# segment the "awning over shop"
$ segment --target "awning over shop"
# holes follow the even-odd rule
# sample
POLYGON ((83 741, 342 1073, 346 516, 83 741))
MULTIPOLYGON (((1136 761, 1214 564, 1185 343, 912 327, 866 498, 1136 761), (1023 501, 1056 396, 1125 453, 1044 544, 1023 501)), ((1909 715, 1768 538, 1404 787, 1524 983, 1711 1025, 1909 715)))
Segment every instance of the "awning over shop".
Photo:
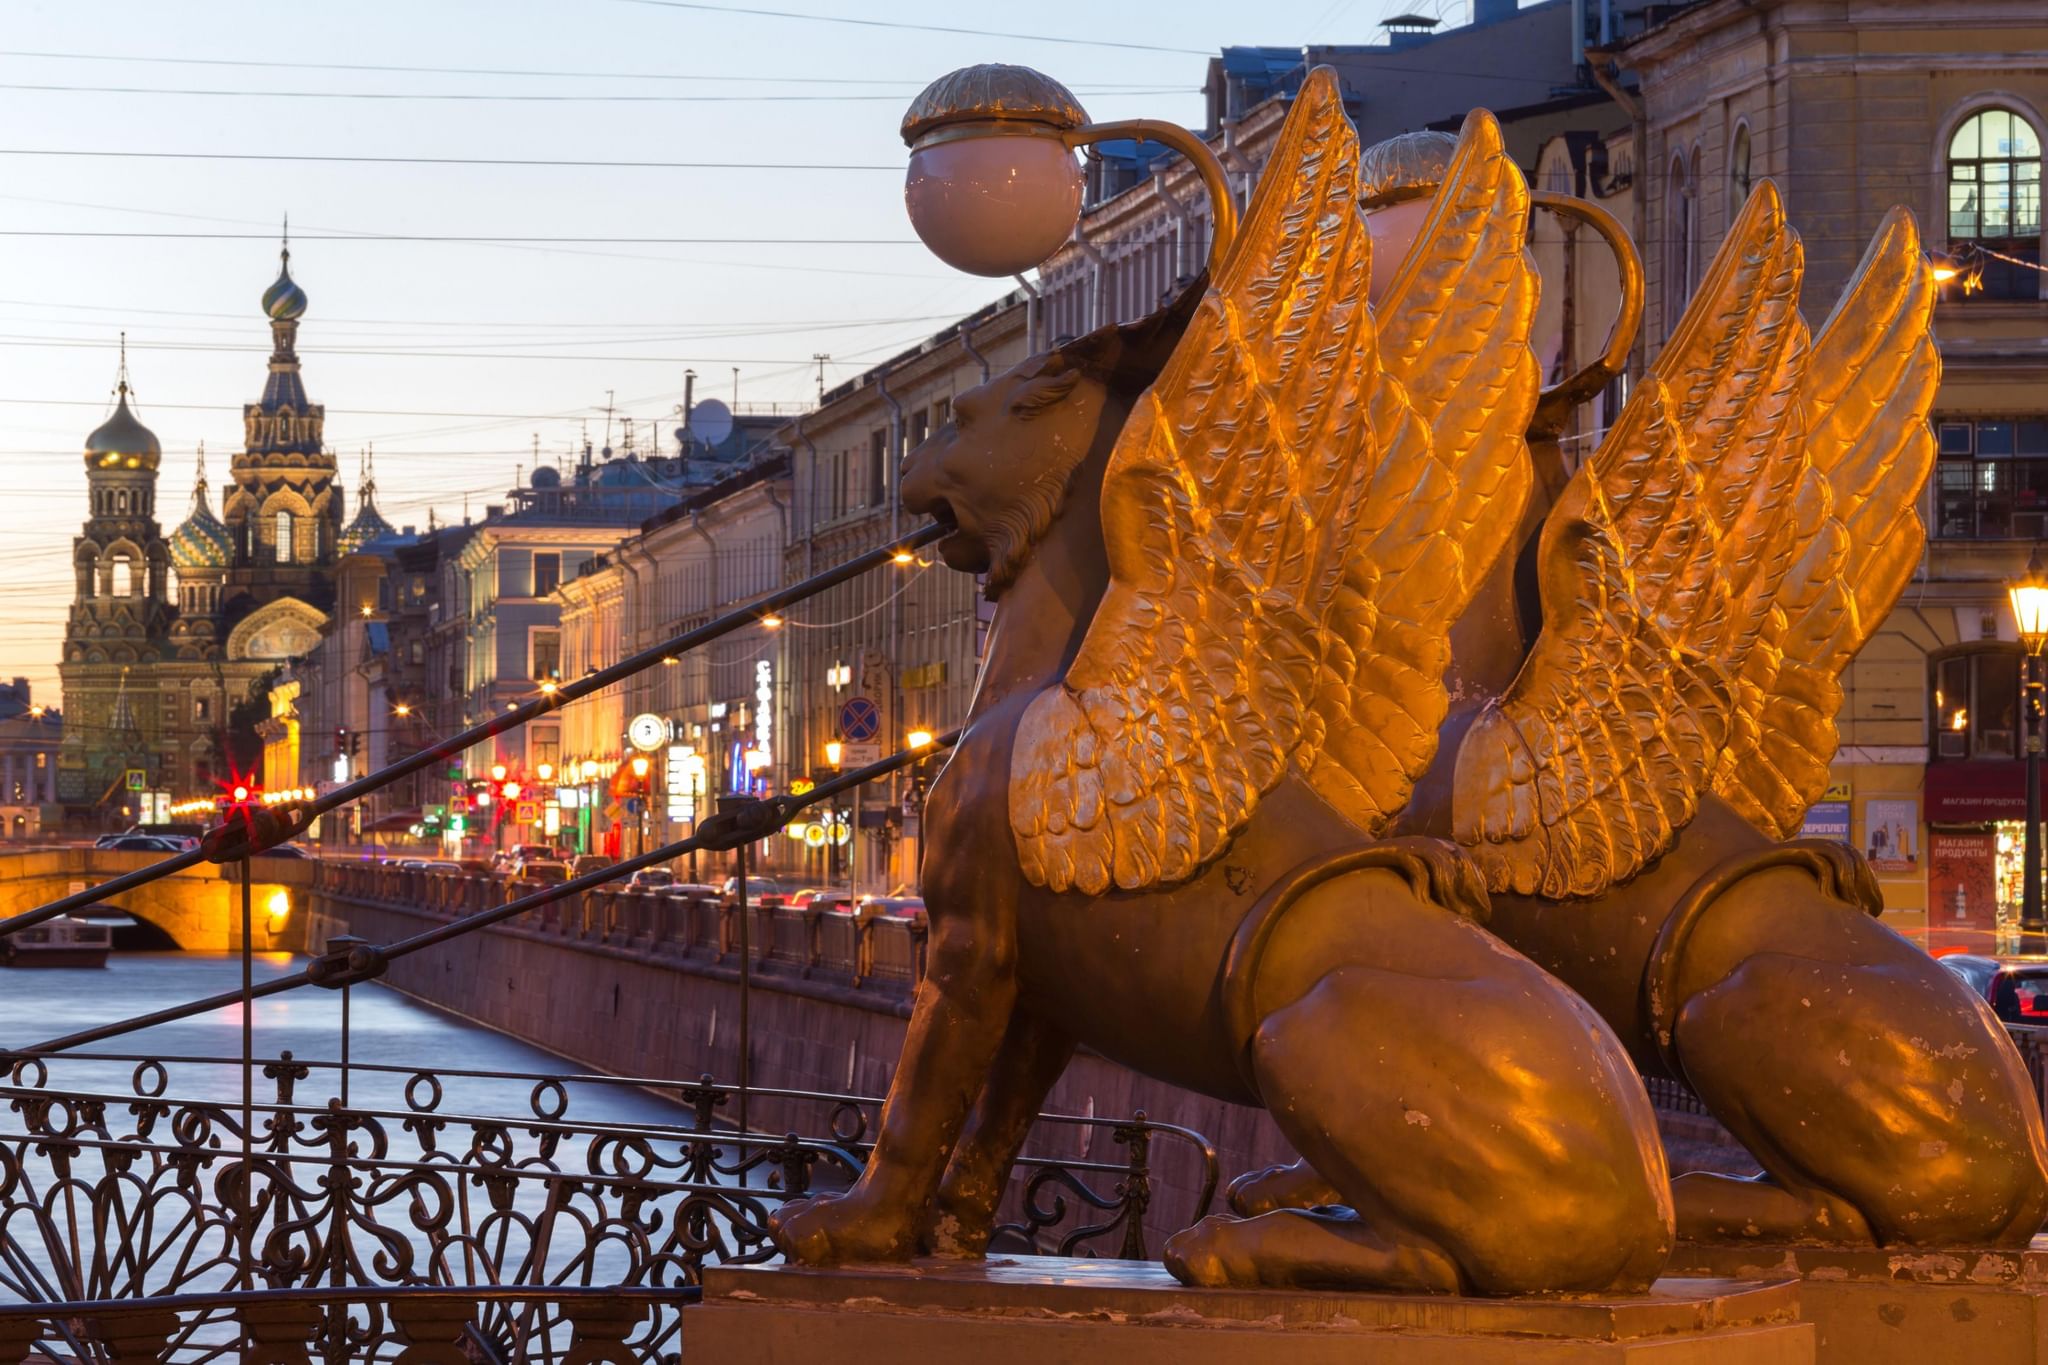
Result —
POLYGON ((1931 763, 1926 769, 1924 793, 1925 817, 1930 824, 1980 824, 2003 820, 2025 820, 2025 764, 2018 760, 1967 760, 1931 763))

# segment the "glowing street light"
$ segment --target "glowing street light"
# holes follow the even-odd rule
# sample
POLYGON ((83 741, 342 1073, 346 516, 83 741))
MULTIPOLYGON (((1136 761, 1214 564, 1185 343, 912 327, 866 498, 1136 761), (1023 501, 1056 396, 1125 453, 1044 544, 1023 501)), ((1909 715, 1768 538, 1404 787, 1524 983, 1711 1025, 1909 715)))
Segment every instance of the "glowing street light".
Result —
POLYGON ((547 782, 552 780, 554 776, 554 768, 552 764, 542 763, 536 766, 536 777, 542 782, 547 782))
POLYGON ((598 776, 599 764, 593 759, 586 759, 582 762, 580 771, 582 778, 586 781, 594 780, 598 776))
POLYGON ((631 760, 631 769, 635 778, 645 778, 648 774, 650 765, 649 760, 645 754, 635 754, 631 760))
POLYGON ((1236 209, 1220 162, 1202 139, 1175 124, 1147 119, 1092 124, 1076 99, 1062 84, 1028 67, 987 63, 957 70, 933 82, 914 100, 903 119, 900 133, 911 150, 905 186, 906 209, 920 238, 941 260, 969 274, 1007 277, 1040 265, 1068 239, 1079 219, 1083 180, 1073 152, 1083 145, 1129 137, 1159 143, 1187 157, 1208 189, 1213 227, 1209 266, 1219 268, 1236 228, 1236 209))
POLYGON ((2044 574, 2037 543, 2023 577, 2007 587, 2019 635, 2026 651, 2025 698, 2024 712, 2027 720, 2026 751, 2026 812, 2023 863, 2024 884, 2021 923, 2021 951, 2034 954, 2048 949, 2048 922, 2044 922, 2042 904, 2041 789, 2040 769, 2042 752, 2043 692, 2040 657, 2048 643, 2048 574, 2044 574))
POLYGON ((935 742, 935 737, 930 731, 923 729, 913 729, 906 737, 908 746, 913 750, 921 750, 929 747, 935 742))
POLYGON ((503 782, 507 775, 508 770, 505 764, 494 764, 490 770, 492 781, 503 782))
POLYGON ((402 718, 411 716, 412 709, 408 703, 400 702, 393 707, 394 714, 402 718))
POLYGON ((843 746, 841 741, 827 741, 823 748, 827 765, 836 769, 841 766, 843 754, 843 746))

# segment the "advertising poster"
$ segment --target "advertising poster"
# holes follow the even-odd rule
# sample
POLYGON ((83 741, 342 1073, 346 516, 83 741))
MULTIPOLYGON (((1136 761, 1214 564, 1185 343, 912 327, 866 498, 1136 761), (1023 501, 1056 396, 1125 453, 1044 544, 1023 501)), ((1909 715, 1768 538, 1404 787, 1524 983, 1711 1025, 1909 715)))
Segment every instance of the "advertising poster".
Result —
POLYGON ((1799 837, 1807 839, 1823 839, 1854 847, 1851 832, 1851 808, 1848 800, 1830 801, 1825 800, 1814 805, 1807 813, 1799 837))
POLYGON ((1929 927, 1966 925, 1987 930, 1995 928, 1997 911, 1996 864, 1997 835, 1989 831, 1930 831, 1928 843, 1929 895, 1929 927))
POLYGON ((1913 872, 1918 869, 1918 801, 1909 799, 1873 799, 1865 802, 1863 850, 1872 870, 1881 873, 1913 872))

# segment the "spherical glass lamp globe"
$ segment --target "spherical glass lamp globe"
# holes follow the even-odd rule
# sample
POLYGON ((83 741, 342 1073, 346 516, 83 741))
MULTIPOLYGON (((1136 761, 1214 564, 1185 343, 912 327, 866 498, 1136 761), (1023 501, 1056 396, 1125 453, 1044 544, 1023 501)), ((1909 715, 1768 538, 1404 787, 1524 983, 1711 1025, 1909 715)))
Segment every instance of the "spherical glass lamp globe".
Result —
POLYGON ((917 234, 940 259, 964 273, 1001 278, 1034 268, 1053 255, 1072 233, 1082 202, 1082 175, 1074 155, 1057 136, 991 133, 985 136, 965 136, 920 147, 911 154, 905 188, 906 207, 917 234))
POLYGON ((1368 295, 1369 305, 1378 308, 1406 258, 1434 205, 1433 197, 1421 197, 1402 200, 1385 206, 1367 209, 1364 216, 1372 246, 1368 295))

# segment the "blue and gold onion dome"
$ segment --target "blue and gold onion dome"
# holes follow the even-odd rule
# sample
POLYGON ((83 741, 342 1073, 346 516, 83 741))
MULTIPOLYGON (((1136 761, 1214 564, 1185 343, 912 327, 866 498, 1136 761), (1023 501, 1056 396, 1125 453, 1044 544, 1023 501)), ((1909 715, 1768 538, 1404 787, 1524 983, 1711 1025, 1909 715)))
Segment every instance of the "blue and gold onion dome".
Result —
POLYGON ((264 312, 272 321, 289 321, 298 319, 306 310, 308 301, 305 292, 289 275, 289 251, 284 249, 281 253, 280 277, 264 292, 261 302, 264 312))
POLYGON ((226 568, 232 562, 233 538, 228 528, 211 510, 207 496, 207 486, 202 474, 195 488, 191 513, 167 540, 170 560, 180 571, 226 568))
POLYGON ((161 459, 161 446, 157 437, 135 417, 128 405, 125 381, 120 387, 117 408, 107 420, 87 437, 84 448, 84 459, 89 469, 111 469, 115 468, 157 470, 161 459))
POLYGON ((394 534, 394 529, 381 515, 370 500, 364 498, 355 517, 339 536, 338 550, 344 554, 356 552, 371 543, 394 534))

